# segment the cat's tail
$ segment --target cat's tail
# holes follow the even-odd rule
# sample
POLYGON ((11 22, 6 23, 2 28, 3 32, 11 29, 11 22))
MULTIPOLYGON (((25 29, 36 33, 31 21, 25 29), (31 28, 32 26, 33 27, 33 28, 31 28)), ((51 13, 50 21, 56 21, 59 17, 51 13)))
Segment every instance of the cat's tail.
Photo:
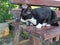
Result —
POLYGON ((53 26, 59 26, 58 22, 51 24, 53 26))
POLYGON ((55 11, 51 11, 52 14, 51 14, 53 18, 52 20, 52 24, 50 25, 55 26, 59 26, 57 19, 57 13, 56 15, 55 11))

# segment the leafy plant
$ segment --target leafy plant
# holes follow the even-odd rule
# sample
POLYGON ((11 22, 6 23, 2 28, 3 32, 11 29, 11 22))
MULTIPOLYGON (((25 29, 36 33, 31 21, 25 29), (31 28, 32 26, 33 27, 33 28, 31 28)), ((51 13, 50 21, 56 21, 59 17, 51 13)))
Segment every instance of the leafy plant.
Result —
POLYGON ((29 34, 25 32, 21 34, 22 38, 27 39, 29 38, 29 34))
POLYGON ((2 22, 6 22, 6 20, 8 20, 13 19, 13 15, 12 14, 8 14, 9 10, 12 8, 16 7, 16 5, 14 4, 12 4, 8 1, 10 0, 0 0, 0 24, 2 22))

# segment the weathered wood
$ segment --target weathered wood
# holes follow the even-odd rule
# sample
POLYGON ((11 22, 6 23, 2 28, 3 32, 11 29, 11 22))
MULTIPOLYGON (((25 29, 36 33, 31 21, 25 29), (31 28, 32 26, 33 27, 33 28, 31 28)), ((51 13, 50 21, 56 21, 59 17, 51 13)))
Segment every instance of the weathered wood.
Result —
MULTIPOLYGON (((41 29, 41 30, 46 30, 46 32, 48 32, 49 34, 46 33, 47 35, 44 34, 44 38, 45 38, 45 40, 47 40, 54 37, 56 37, 55 33, 52 34, 50 35, 50 32, 48 30, 50 30, 50 28, 47 28, 45 27, 45 29, 41 29)), ((20 16, 21 9, 13 9, 11 10, 12 13, 15 14, 14 16, 17 16, 17 17, 20 16), (18 16, 17 15, 18 15, 18 16)), ((38 31, 36 32, 36 29, 35 28, 33 29, 33 27, 32 27, 32 30, 30 29, 31 27, 29 27, 29 28, 27 27, 29 30, 26 31, 29 32, 29 34, 31 34, 32 35, 32 32, 36 32, 35 34, 37 34, 38 37, 40 32, 39 31, 40 29, 38 29, 38 31), (39 33, 38 32, 39 32, 39 33)), ((17 35, 17 36, 15 36, 15 38, 14 38, 15 40, 14 40, 16 42, 17 39, 17 43, 15 43, 16 44, 18 43, 18 40, 19 40, 18 37, 19 37, 19 35, 18 32, 20 32, 20 31, 16 31, 19 30, 19 29, 16 27, 16 29, 15 28, 16 32, 15 32, 16 34, 15 35, 17 35), (18 35, 17 34, 18 34, 18 35)), ((55 11, 58 17, 60 17, 60 10, 55 10, 55 11)), ((18 26, 20 29, 21 27, 26 28, 26 25, 23 26, 23 25, 20 25, 20 27, 18 25, 15 25, 18 26)), ((36 39, 33 39, 33 40, 36 40, 36 39)), ((53 32, 55 31, 53 30, 53 32)), ((58 28, 58 27, 55 27, 58 28)), ((54 27, 53 28, 54 29, 54 27)), ((44 31, 43 32, 44 33, 44 31)), ((18 24, 18 23, 17 23, 18 24)), ((43 36, 43 35, 42 36, 43 36)), ((35 43, 35 42, 34 43, 35 43)))
POLYGON ((23 28, 19 27, 19 24, 20 24, 19 20, 20 20, 20 12, 19 11, 22 11, 17 9, 17 10, 16 9, 12 9, 12 11, 9 12, 15 16, 15 19, 13 24, 14 24, 14 27, 15 29, 13 30, 14 31, 13 34, 14 34, 14 40, 13 40, 13 44, 12 45, 17 45, 18 42, 20 40, 19 37, 20 37, 20 30, 23 28), (18 10, 18 11, 17 11, 18 10))
POLYGON ((21 45, 26 43, 29 42, 30 39, 27 39, 19 42, 17 42, 17 45, 21 45))
MULTIPOLYGON (((42 43, 44 43, 44 45, 47 45, 47 44, 50 45, 50 43, 45 40, 50 40, 50 42, 52 42, 52 40, 54 37, 57 37, 56 39, 57 42, 59 39, 58 39, 59 37, 58 36, 60 36, 60 26, 59 27, 53 27, 52 25, 51 27, 44 27, 42 29, 37 29, 34 27, 33 26, 29 26, 24 28, 24 31, 28 32, 31 35, 31 38, 30 39, 31 39, 31 41, 33 42, 32 44, 34 45, 42 45, 42 43), (40 39, 40 37, 42 38, 42 41, 38 39, 40 39), (47 42, 45 43, 45 41, 47 42), (34 36, 36 36, 34 37, 34 36), (37 39, 37 38, 39 38, 37 39), (28 29, 29 29, 29 30, 28 29), (35 38, 36 37, 36 38, 35 38), (44 40, 44 41, 43 41, 44 40)), ((10 0, 11 1, 11 3, 15 3, 15 4, 24 4, 25 3, 30 5, 40 5, 40 6, 42 5, 42 6, 45 5, 45 6, 55 6, 55 7, 60 7, 60 0, 10 0)), ((19 28, 18 27, 19 27, 19 25, 16 25, 16 27, 15 27, 16 29, 15 30, 16 32, 15 32, 15 35, 14 35, 14 44, 13 45, 16 45, 19 40, 18 38, 19 37, 19 34, 18 31, 19 31, 19 28), (17 31, 16 31, 17 30, 17 31)), ((14 12, 14 11, 19 11, 17 13, 15 12, 14 16, 15 16, 15 19, 16 19, 21 17, 19 17, 20 16, 20 12, 21 10, 18 9, 18 10, 14 10, 12 12, 14 12), (18 13, 19 13, 19 15, 17 16, 18 13)), ((60 10, 55 10, 56 13, 58 17, 60 17, 60 10)), ((19 24, 19 23, 16 23, 19 24)), ((21 29, 21 26, 20 29, 21 29)))
POLYGON ((59 36, 57 36, 56 39, 56 41, 59 41, 59 36))
POLYGON ((53 43, 53 38, 52 38, 48 40, 50 43, 53 43))
POLYGON ((16 19, 20 20, 21 9, 19 8, 20 9, 13 8, 10 10, 10 14, 13 14, 15 19, 16 21, 16 19))
POLYGON ((14 23, 15 26, 14 33, 13 32, 14 36, 13 44, 11 45, 17 45, 18 40, 19 42, 19 38, 21 27, 19 30, 19 23, 17 22, 14 23))
MULTIPOLYGON (((31 37, 30 40, 32 41, 31 45, 51 45, 53 42, 53 38, 56 37, 56 41, 60 40, 59 39, 60 33, 60 26, 56 27, 50 26, 52 27, 43 27, 40 29, 36 29, 36 28, 32 26, 27 26, 29 27, 24 28, 24 31, 28 32, 28 35, 29 33, 31 37)), ((60 25, 60 22, 59 23, 60 25)))
MULTIPOLYGON (((25 31, 29 32, 29 34, 36 36, 39 38, 39 36, 41 36, 45 39, 44 40, 52 39, 50 38, 56 37, 60 35, 60 26, 58 27, 52 27, 54 26, 48 27, 42 27, 41 29, 37 29, 31 26, 27 26, 29 27, 26 27, 25 31), (28 31, 28 29, 29 29, 29 30, 28 31)), ((60 24, 60 23, 59 22, 59 24, 60 24)))
POLYGON ((12 2, 10 3, 20 4, 27 3, 25 4, 34 5, 42 5, 49 6, 53 6, 60 7, 60 0, 36 0, 38 1, 34 0, 9 0, 12 2))
POLYGON ((33 36, 32 35, 32 40, 31 40, 33 43, 33 45, 42 45, 42 41, 33 36))

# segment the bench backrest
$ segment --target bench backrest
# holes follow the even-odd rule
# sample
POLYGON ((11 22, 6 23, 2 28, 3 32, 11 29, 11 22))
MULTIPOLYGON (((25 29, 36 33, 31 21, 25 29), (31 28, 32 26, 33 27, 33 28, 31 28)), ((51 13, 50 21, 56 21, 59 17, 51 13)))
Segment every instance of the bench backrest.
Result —
POLYGON ((60 7, 60 0, 9 0, 12 2, 10 3, 20 4, 27 3, 25 4, 34 5, 41 5, 52 6, 60 7))
MULTIPOLYGON (((12 3, 17 4, 21 4, 25 3, 31 5, 39 5, 44 6, 42 5, 47 6, 49 6, 60 7, 60 0, 10 0, 11 2, 12 3)), ((55 10, 56 13, 59 18, 60 16, 60 10, 55 10)))
MULTIPOLYGON (((60 7, 60 0, 10 0, 11 1, 11 3, 14 3, 14 4, 22 4, 25 3, 30 5, 45 5, 45 6, 54 6, 54 7, 60 7)), ((35 34, 37 34, 39 36, 40 34, 45 34, 45 33, 49 35, 45 35, 45 36, 43 35, 43 38, 45 38, 45 40, 50 39, 57 36, 57 35, 60 36, 60 32, 59 29, 60 29, 60 27, 58 27, 55 29, 52 28, 52 31, 50 27, 49 29, 48 28, 44 30, 44 29, 42 29, 43 31, 40 31, 41 33, 39 33, 39 30, 36 31, 35 34), (44 33, 44 31, 46 32, 44 33), (56 31, 56 30, 58 30, 56 31), (57 32, 59 32, 57 33, 57 32), (48 30, 47 29, 48 29, 48 30), (55 31, 54 31, 55 30, 55 31), (37 31, 38 31, 38 32, 37 31), (43 32, 43 33, 42 33, 43 32), (54 32, 54 33, 53 32, 54 32), (48 37, 49 36, 49 37, 48 37)), ((34 35, 34 32, 33 31, 35 31, 35 28, 32 27, 30 28, 30 27, 29 28, 27 26, 25 30, 30 33, 32 34, 32 31, 34 35), (28 30, 28 29, 30 29, 28 30)), ((58 17, 60 17, 60 10, 55 10, 55 11, 58 17)), ((19 9, 18 11, 20 11, 19 9)), ((13 10, 16 11, 16 10, 13 10)))

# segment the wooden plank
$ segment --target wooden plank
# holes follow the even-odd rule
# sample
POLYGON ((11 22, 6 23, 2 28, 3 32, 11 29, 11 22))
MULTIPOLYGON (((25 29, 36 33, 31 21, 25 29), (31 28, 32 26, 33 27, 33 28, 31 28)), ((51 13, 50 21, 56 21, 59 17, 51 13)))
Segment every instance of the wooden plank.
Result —
MULTIPOLYGON (((60 36, 60 26, 58 27, 52 27, 54 26, 48 27, 42 27, 41 29, 37 29, 31 26, 32 27, 28 26, 30 27, 26 27, 25 31, 29 32, 31 35, 34 33, 36 35, 32 35, 35 36, 38 38, 40 37, 38 36, 43 36, 41 37, 45 39, 43 40, 48 40, 58 36, 60 36), (28 29, 29 29, 29 30, 28 31, 28 29)), ((59 22, 59 24, 60 24, 60 23, 59 22)))
POLYGON ((39 0, 41 1, 37 1, 37 5, 41 4, 40 5, 52 6, 60 6, 60 2, 52 0, 47 0, 43 1, 45 0, 39 0))
POLYGON ((55 6, 60 7, 60 0, 36 0, 38 1, 34 0, 9 0, 12 2, 10 3, 20 4, 27 3, 25 4, 36 5, 42 5, 51 6, 55 6))
POLYGON ((21 45, 26 43, 29 42, 30 39, 27 39, 19 42, 17 42, 17 45, 21 45))
POLYGON ((57 36, 56 39, 56 41, 59 41, 59 36, 57 36))
POLYGON ((10 0, 11 3, 20 4, 26 3, 26 0, 10 0))
POLYGON ((54 38, 47 40, 51 43, 53 43, 53 39, 54 38))
POLYGON ((21 26, 19 29, 19 22, 14 22, 14 24, 15 28, 13 33, 14 37, 12 45, 16 45, 19 40, 20 34, 21 26))
POLYGON ((33 41, 33 45, 42 45, 42 42, 38 39, 36 37, 32 36, 32 40, 30 41, 33 41))

